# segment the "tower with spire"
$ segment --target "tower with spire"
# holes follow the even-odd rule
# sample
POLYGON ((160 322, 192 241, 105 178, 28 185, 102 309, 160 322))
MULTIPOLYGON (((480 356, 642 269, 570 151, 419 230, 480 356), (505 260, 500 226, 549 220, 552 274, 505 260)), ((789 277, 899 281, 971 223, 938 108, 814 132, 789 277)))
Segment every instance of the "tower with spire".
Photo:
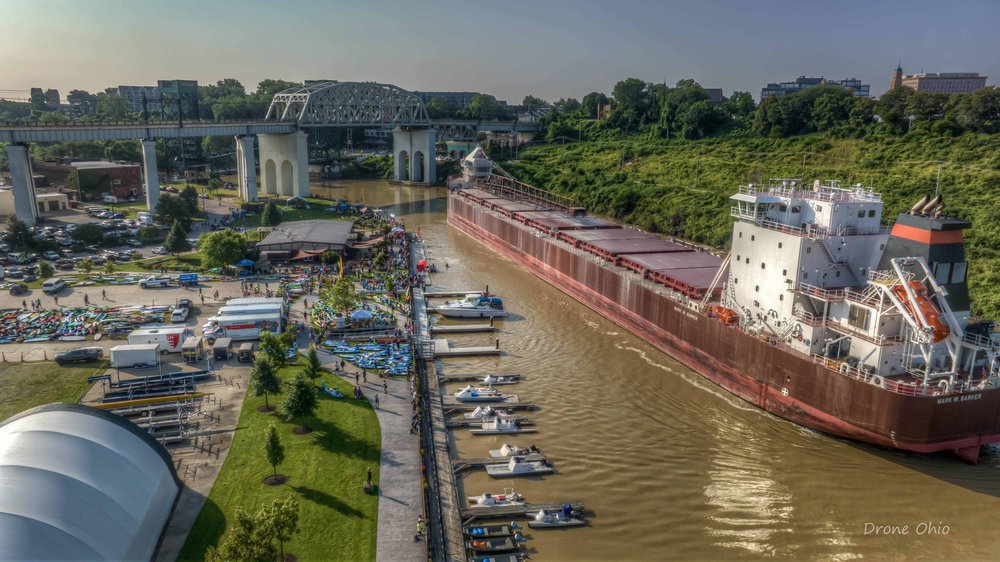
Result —
POLYGON ((889 90, 891 91, 903 85, 903 74, 901 66, 901 58, 898 63, 890 83, 890 87, 889 90))

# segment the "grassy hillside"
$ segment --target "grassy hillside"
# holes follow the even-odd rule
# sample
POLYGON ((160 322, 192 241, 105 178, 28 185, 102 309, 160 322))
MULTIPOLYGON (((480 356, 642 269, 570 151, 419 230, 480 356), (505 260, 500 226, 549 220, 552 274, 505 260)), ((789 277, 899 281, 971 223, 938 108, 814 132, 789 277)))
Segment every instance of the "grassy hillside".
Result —
POLYGON ((727 245, 731 229, 728 198, 740 184, 782 177, 803 177, 807 179, 839 179, 851 183, 863 182, 882 194, 886 207, 885 217, 891 219, 935 188, 940 160, 941 188, 949 215, 971 220, 973 228, 966 232, 972 294, 977 312, 1000 320, 1000 150, 1000 135, 966 134, 954 138, 929 135, 919 132, 900 137, 835 139, 816 134, 782 139, 733 136, 696 141, 635 139, 610 142, 589 142, 539 146, 520 151, 519 159, 502 165, 523 181, 569 196, 596 213, 616 217, 650 230, 719 246, 727 245))

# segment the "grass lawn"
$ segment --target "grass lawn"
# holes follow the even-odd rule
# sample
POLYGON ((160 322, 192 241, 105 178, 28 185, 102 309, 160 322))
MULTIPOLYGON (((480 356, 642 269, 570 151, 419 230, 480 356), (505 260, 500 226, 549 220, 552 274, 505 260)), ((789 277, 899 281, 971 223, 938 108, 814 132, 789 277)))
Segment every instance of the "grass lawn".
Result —
POLYGON ((22 363, 5 363, 0 368, 0 394, 5 398, 0 404, 0 421, 33 407, 54 402, 78 402, 90 387, 86 378, 106 370, 106 362, 98 362, 87 364, 77 364, 59 365, 50 361, 22 363))
POLYGON ((155 269, 160 269, 165 268, 169 271, 201 271, 204 255, 199 252, 190 252, 175 256, 163 255, 127 263, 135 265, 134 270, 140 270, 144 267, 155 263, 155 269))
MULTIPOLYGON (((296 423, 284 421, 277 413, 263 414, 256 411, 265 398, 248 396, 244 402, 233 444, 223 467, 177 560, 203 560, 206 547, 217 544, 238 504, 252 511, 273 500, 292 495, 298 499, 300 532, 285 544, 285 552, 296 555, 299 560, 373 560, 375 556, 378 496, 365 494, 362 489, 367 467, 371 466, 377 483, 380 452, 380 428, 372 407, 366 402, 350 398, 336 399, 320 391, 317 415, 305 423, 314 430, 302 436, 291 433, 296 423), (263 441, 267 426, 272 421, 277 424, 285 450, 285 459, 277 471, 291 478, 286 484, 272 487, 262 483, 272 472, 265 459, 263 441)), ((322 380, 352 397, 352 386, 333 375, 327 375, 322 380)), ((289 382, 301 368, 294 366, 281 368, 280 375, 289 382)), ((268 396, 272 405, 280 403, 282 396, 268 396)))

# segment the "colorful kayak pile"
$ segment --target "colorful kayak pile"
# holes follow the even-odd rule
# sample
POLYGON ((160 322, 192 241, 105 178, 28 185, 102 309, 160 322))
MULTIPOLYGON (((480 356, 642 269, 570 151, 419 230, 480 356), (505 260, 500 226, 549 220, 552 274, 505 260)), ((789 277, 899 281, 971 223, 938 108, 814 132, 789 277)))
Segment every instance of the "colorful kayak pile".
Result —
POLYGON ((336 354, 344 358, 344 360, 364 369, 381 370, 391 375, 407 375, 412 361, 411 345, 407 343, 363 343, 357 344, 339 340, 325 340, 321 345, 336 354))
POLYGON ((122 307, 89 307, 67 308, 34 312, 23 309, 0 310, 0 343, 25 342, 38 342, 60 339, 66 341, 81 340, 100 334, 118 334, 125 333, 140 325, 169 322, 170 306, 124 306, 122 307))
MULTIPOLYGON (((317 328, 325 328, 329 329, 336 326, 336 317, 340 311, 336 311, 325 301, 319 301, 313 306, 312 311, 313 321, 317 328)), ((364 320, 364 327, 369 328, 395 327, 396 320, 393 314, 380 308, 370 306, 363 309, 372 314, 371 319, 364 320)))
POLYGON ((307 276, 295 277, 284 278, 280 280, 277 295, 293 298, 304 295, 309 293, 311 285, 311 279, 307 276))

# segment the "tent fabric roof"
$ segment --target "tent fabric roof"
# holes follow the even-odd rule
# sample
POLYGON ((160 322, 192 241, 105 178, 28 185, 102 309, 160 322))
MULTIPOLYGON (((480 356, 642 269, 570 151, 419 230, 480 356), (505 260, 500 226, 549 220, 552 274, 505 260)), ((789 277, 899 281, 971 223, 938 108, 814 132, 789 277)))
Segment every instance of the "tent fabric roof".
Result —
POLYGON ((353 227, 353 221, 315 220, 305 220, 285 223, 273 228, 266 238, 257 244, 258 249, 277 245, 299 243, 306 243, 329 244, 344 246, 353 227))
POLYGON ((153 557, 159 539, 181 488, 168 454, 152 437, 130 422, 107 412, 76 404, 59 403, 38 407, 8 419, 0 425, 0 552, 6 560, 147 560, 153 557))

